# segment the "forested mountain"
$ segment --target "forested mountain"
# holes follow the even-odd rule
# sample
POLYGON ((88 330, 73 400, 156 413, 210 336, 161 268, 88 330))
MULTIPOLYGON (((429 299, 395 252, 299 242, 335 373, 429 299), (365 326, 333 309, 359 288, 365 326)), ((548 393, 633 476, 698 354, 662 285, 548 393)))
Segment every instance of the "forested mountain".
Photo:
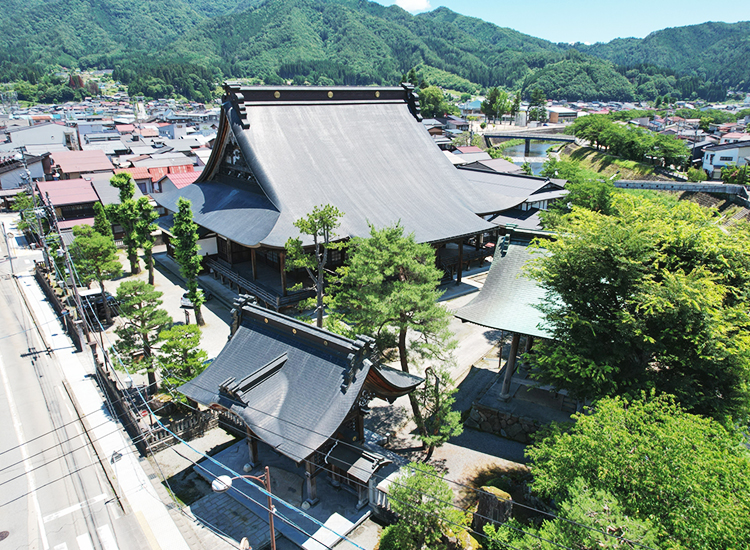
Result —
POLYGON ((574 49, 611 61, 617 65, 626 66, 649 65, 672 68, 679 76, 694 76, 700 79, 714 82, 745 91, 750 91, 750 22, 740 22, 732 24, 712 22, 702 24, 675 28, 669 28, 652 33, 643 39, 627 38, 592 45, 574 44, 574 49))
MULTIPOLYGON (((520 90, 527 96, 538 87, 550 98, 620 100, 653 99, 658 95, 723 99, 727 87, 740 84, 732 79, 748 67, 729 67, 704 55, 702 67, 673 62, 667 52, 681 53, 681 45, 668 34, 653 42, 665 52, 651 59, 623 53, 647 49, 646 42, 629 40, 572 49, 441 8, 415 16, 396 6, 385 7, 367 0, 1 0, 0 13, 0 81, 27 81, 32 87, 20 87, 26 94, 50 67, 116 68, 114 77, 129 85, 131 92, 149 96, 179 94, 198 99, 209 99, 214 83, 224 78, 247 78, 258 83, 275 84, 290 80, 302 84, 396 84, 407 70, 420 64, 431 83, 448 87, 458 84, 460 91, 497 86, 520 90)), ((725 52, 748 51, 747 38, 742 38, 742 24, 736 24, 740 30, 721 40, 725 52)), ((668 29, 682 40, 686 29, 668 29)), ((711 36, 723 35, 716 29, 711 36)))

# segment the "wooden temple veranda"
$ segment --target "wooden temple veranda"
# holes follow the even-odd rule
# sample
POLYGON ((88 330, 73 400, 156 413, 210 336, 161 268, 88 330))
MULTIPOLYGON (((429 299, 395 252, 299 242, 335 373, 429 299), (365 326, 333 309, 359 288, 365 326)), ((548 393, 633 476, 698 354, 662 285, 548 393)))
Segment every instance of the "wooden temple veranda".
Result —
MULTIPOLYGON (((502 229, 488 219, 527 200, 523 190, 510 198, 506 191, 498 192, 496 182, 477 181, 493 177, 456 170, 444 156, 421 123, 418 95, 411 86, 391 87, 249 87, 227 82, 218 133, 212 154, 201 176, 191 185, 153 196, 168 213, 175 213, 180 196, 191 200, 194 221, 200 226, 205 268, 243 293, 250 293, 277 311, 311 295, 311 290, 290 291, 296 283, 310 284, 304 272, 286 272, 286 239, 301 236, 293 223, 319 205, 332 204, 344 213, 337 234, 340 239, 369 236, 369 223, 379 228, 399 223, 419 241, 432 244, 437 252, 437 263, 448 281, 454 278, 460 284, 463 268, 472 261, 480 262, 493 253, 493 243, 502 229)), ((334 251, 327 267, 333 270, 345 261, 344 252, 334 251)), ((172 218, 170 214, 158 222, 168 242, 172 218)), ((519 183, 524 177, 496 174, 494 178, 519 183)))

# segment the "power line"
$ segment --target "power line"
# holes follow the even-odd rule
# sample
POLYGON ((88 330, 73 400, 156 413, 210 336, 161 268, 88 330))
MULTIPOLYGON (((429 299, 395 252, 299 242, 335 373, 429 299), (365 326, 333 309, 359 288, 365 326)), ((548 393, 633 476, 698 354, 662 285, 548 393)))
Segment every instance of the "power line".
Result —
MULTIPOLYGON (((609 537, 628 542, 647 549, 654 550, 649 547, 602 530, 597 529, 564 517, 517 502, 510 499, 505 499, 498 497, 505 501, 509 501, 514 505, 560 520, 609 537)), ((228 400, 260 413, 264 414, 276 420, 288 423, 295 427, 305 430, 327 438, 326 434, 321 433, 309 428, 298 424, 294 422, 255 408, 250 405, 227 396, 228 400)), ((428 475, 471 491, 478 494, 481 490, 459 482, 447 479, 443 476, 429 472, 422 472, 428 475)), ((268 428, 263 429, 274 435, 283 437, 308 449, 314 452, 318 450, 309 446, 302 442, 294 440, 273 431, 268 428)), ((358 446, 350 442, 329 437, 329 439, 354 449, 358 449, 358 446)), ((341 461, 346 464, 355 468, 365 473, 369 473, 369 471, 355 465, 341 461)), ((190 383, 203 390, 208 391, 213 391, 191 381, 190 383)), ((385 478, 374 473, 372 476, 384 480, 385 478)), ((461 511, 468 511, 457 507, 461 511)), ((302 460, 309 462, 306 458, 302 460)), ((427 495, 423 491, 422 495, 427 495)))
MULTIPOLYGON (((559 517, 554 514, 525 505, 515 502, 513 503, 520 506, 534 511, 540 513, 547 515, 556 519, 560 519, 566 521, 570 523, 589 530, 595 532, 618 539, 619 540, 627 541, 624 537, 619 537, 591 527, 587 526, 566 518, 559 517)), ((301 426, 295 423, 278 417, 270 414, 264 411, 259 410, 252 407, 245 403, 241 403, 237 401, 235 402, 253 410, 260 412, 278 420, 290 423, 292 425, 312 432, 327 438, 328 439, 334 439, 326 435, 309 429, 308 427, 301 426)), ((180 441, 196 452, 204 456, 214 462, 220 465, 226 469, 232 471, 224 465, 222 465, 209 456, 196 450, 186 442, 179 437, 170 430, 157 418, 157 423, 165 430, 173 436, 176 440, 180 441)), ((442 476, 436 476, 435 474, 431 474, 427 472, 423 472, 436 477, 442 480, 470 490, 478 494, 479 490, 461 483, 449 480, 442 476)), ((434 499, 449 505, 461 511, 465 512, 468 511, 461 508, 450 503, 446 503, 437 499, 434 499)), ((544 541, 559 547, 563 548, 567 548, 551 541, 549 541, 537 536, 537 537, 544 541)), ((347 442, 335 439, 334 441, 343 443, 352 447, 357 447, 347 442)), ((306 447, 314 452, 318 450, 307 446, 300 442, 295 442, 306 447)), ((114 349, 121 363, 123 363, 114 345, 112 345, 112 349, 114 349)), ((648 548, 648 547, 639 544, 632 541, 628 541, 641 547, 648 548)), ((531 536, 536 536, 532 533, 528 533, 522 530, 518 530, 521 532, 527 534, 531 536)), ((251 500, 265 509, 267 509, 252 499, 251 500)), ((153 415, 153 413, 147 403, 146 406, 153 415)), ((313 464, 315 464, 305 458, 304 461, 313 464)), ((201 387, 198 385, 191 381, 196 387, 201 387)), ((355 465, 349 463, 349 466, 356 467, 355 465)), ((200 388, 208 391, 212 391, 205 388, 200 388)), ((376 477, 376 474, 373 474, 373 477, 376 477)), ((88 318, 84 321, 88 322, 88 318)), ((102 324, 99 322, 100 328, 102 324)), ((141 390, 138 390, 139 395, 141 390)), ((147 443, 150 449, 150 444, 147 443)), ((302 511, 296 510, 300 513, 302 511)), ((491 519, 489 518, 482 518, 485 519, 491 519)), ((280 435, 279 433, 274 435, 280 435)), ((141 396, 142 400, 144 398, 141 396)), ((158 467, 158 461, 157 464, 158 467)))

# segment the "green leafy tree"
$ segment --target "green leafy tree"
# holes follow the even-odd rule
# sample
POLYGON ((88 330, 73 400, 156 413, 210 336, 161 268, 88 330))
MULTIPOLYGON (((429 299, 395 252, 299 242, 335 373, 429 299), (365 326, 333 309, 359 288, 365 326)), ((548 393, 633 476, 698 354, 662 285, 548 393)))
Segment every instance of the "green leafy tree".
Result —
POLYGON ((34 212, 34 202, 32 198, 29 194, 24 192, 15 197, 12 208, 15 211, 20 213, 20 219, 17 224, 18 229, 24 232, 33 232, 36 228, 36 220, 34 212))
POLYGON ((708 177, 705 171, 701 168, 688 168, 688 181, 693 182, 698 182, 707 181, 708 177))
MULTIPOLYGON (((378 348, 387 360, 393 359, 392 353, 395 349, 402 371, 409 373, 415 361, 447 359, 456 345, 449 328, 450 314, 436 302, 442 293, 437 287, 442 275, 435 265, 435 251, 430 245, 417 243, 412 235, 404 235, 402 225, 396 225, 382 229, 370 226, 370 238, 354 238, 350 244, 347 262, 339 271, 332 300, 333 309, 351 329, 353 334, 365 334, 375 338, 378 348)), ((428 436, 419 404, 414 394, 409 395, 414 418, 421 436, 428 436)))
POLYGON ((514 95, 512 103, 510 109, 510 113, 514 118, 519 113, 521 106, 521 101, 522 99, 520 91, 514 95))
POLYGON ((529 121, 533 121, 546 122, 547 118, 546 105, 546 99, 543 91, 537 87, 532 91, 529 106, 528 115, 529 121))
MULTIPOLYGON (((670 396, 652 396, 631 400, 606 398, 599 401, 592 410, 576 415, 573 426, 557 426, 527 449, 534 478, 533 489, 542 496, 570 503, 568 508, 584 504, 576 493, 581 479, 594 497, 601 491, 614 497, 619 505, 613 505, 612 510, 643 522, 650 521, 663 548, 750 548, 750 458, 741 434, 732 428, 725 428, 715 421, 685 412, 670 396)), ((596 497, 605 502, 607 497, 596 497)))
POLYGON ((288 255, 286 266, 288 270, 304 268, 313 282, 316 290, 316 320, 318 328, 323 326, 325 272, 331 250, 343 250, 347 244, 343 242, 334 242, 336 235, 335 230, 340 226, 340 218, 345 214, 333 206, 328 204, 314 207, 312 212, 305 217, 295 221, 294 226, 304 235, 311 239, 313 244, 313 250, 308 253, 303 249, 303 241, 299 238, 289 238, 285 246, 288 255))
MULTIPOLYGON (((181 385, 191 380, 206 369, 208 356, 206 352, 200 348, 201 330, 197 325, 175 325, 170 328, 161 332, 158 337, 163 341, 159 349, 158 361, 162 380, 162 387, 171 394, 181 385)), ((181 400, 187 399, 183 396, 181 400)))
POLYGON ((82 283, 87 284, 95 280, 99 285, 107 324, 112 324, 112 317, 103 281, 118 276, 122 270, 122 266, 117 256, 117 250, 113 238, 98 233, 93 227, 82 225, 73 227, 74 240, 71 249, 71 256, 82 283))
POLYGON ((533 171, 531 165, 528 161, 527 161, 522 164, 521 169, 523 173, 530 176, 533 175, 533 171))
POLYGON ((441 117, 447 114, 458 114, 458 109, 453 105, 447 101, 442 91, 436 86, 429 86, 419 91, 420 109, 422 115, 426 118, 441 117))
POLYGON ((719 418, 747 419, 750 400, 750 255, 748 251, 748 228, 744 223, 723 228, 716 212, 686 201, 675 202, 659 201, 620 192, 612 197, 611 216, 578 207, 559 221, 557 239, 543 243, 550 253, 539 258, 530 271, 547 291, 549 299, 542 309, 554 339, 544 341, 535 349, 534 362, 538 367, 537 378, 565 390, 582 400, 618 395, 638 396, 642 390, 654 389, 676 395, 682 405, 692 412, 719 418))
POLYGON ((423 463, 412 463, 408 466, 402 467, 400 474, 389 487, 389 503, 400 519, 392 528, 391 541, 397 543, 390 548, 402 550, 421 550, 425 548, 436 549, 445 548, 444 536, 459 531, 468 523, 466 515, 452 505, 454 495, 448 483, 442 479, 435 468, 423 463))
POLYGON ((745 185, 748 183, 750 172, 748 165, 738 167, 735 163, 721 168, 721 177, 723 182, 729 184, 745 185))
POLYGON ((180 266, 180 272, 185 279, 189 298, 193 305, 197 324, 202 327, 205 323, 202 314, 201 307, 204 302, 203 292, 199 289, 197 278, 202 268, 202 258, 199 253, 197 225, 194 223, 190 200, 180 197, 178 201, 178 210, 174 216, 174 223, 172 229, 175 238, 173 242, 175 258, 180 266))
POLYGON ((427 369, 425 383, 414 392, 416 398, 420 405, 421 414, 425 424, 425 435, 420 434, 419 438, 427 449, 425 461, 429 461, 435 449, 441 446, 452 437, 460 435, 463 431, 463 426, 461 420, 461 413, 452 409, 457 389, 448 371, 442 367, 438 369, 427 369))
POLYGON ((167 328, 172 325, 173 321, 166 311, 158 307, 162 304, 161 297, 163 293, 155 290, 153 286, 139 280, 123 281, 117 289, 116 296, 120 303, 121 320, 123 324, 114 330, 119 339, 117 346, 125 363, 125 368, 136 370, 143 368, 148 372, 149 392, 153 394, 157 388, 155 359, 153 349, 161 340, 160 334, 167 328), (132 359, 137 355, 143 356, 142 362, 132 359))
POLYGON ((619 501, 609 492, 599 489, 593 489, 580 478, 575 478, 568 490, 568 497, 561 503, 557 514, 559 519, 545 520, 539 528, 521 524, 515 520, 496 526, 485 524, 484 531, 488 541, 484 544, 484 550, 499 550, 513 547, 519 550, 551 550, 562 547, 583 550, 618 550, 631 549, 638 545, 653 549, 658 547, 657 530, 648 519, 638 519, 624 512, 619 501))

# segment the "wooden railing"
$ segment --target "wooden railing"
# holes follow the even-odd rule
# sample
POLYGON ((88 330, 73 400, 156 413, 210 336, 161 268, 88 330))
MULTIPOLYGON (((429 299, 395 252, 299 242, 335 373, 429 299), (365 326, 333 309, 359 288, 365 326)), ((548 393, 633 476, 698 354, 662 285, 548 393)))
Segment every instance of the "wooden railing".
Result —
POLYGON ((266 303, 270 307, 274 307, 277 311, 283 307, 295 304, 304 299, 314 296, 315 292, 311 289, 288 293, 286 296, 282 296, 277 292, 257 282, 248 280, 232 269, 224 262, 217 259, 207 258, 204 263, 215 277, 220 277, 222 282, 229 281, 230 289, 233 283, 240 294, 251 294, 261 301, 266 303))

